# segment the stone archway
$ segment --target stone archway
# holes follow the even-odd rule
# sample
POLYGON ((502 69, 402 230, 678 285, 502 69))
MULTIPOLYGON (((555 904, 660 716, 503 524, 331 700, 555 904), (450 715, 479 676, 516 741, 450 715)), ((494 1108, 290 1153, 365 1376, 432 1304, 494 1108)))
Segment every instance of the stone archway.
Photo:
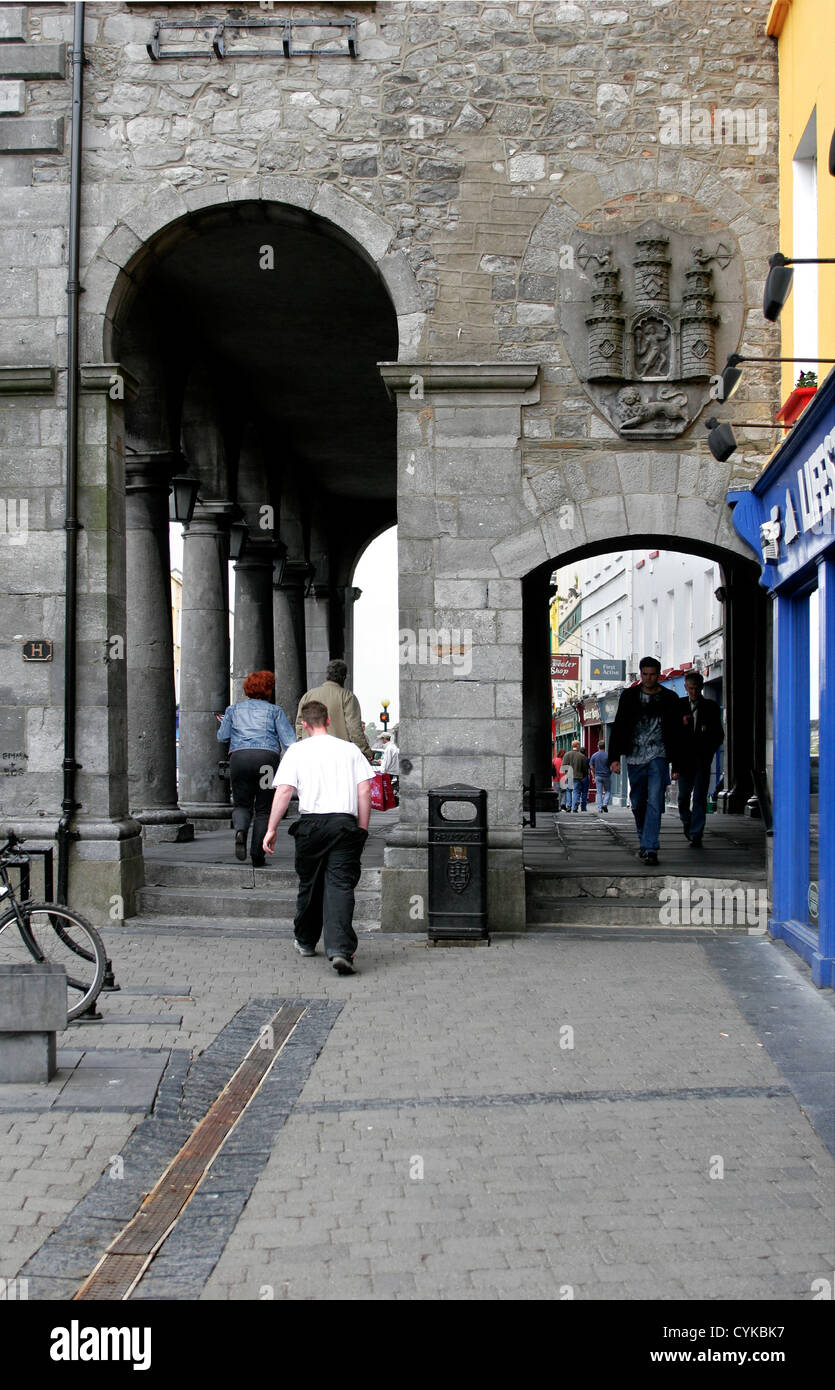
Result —
MULTIPOLYGON (((299 226, 315 224, 373 277, 392 314, 395 336, 374 357, 391 356, 392 345, 403 361, 415 354, 425 322, 420 294, 406 258, 391 246, 394 230, 379 217, 328 186, 288 177, 205 188, 182 195, 171 189, 158 190, 124 214, 83 270, 82 352, 89 365, 83 369, 81 484, 102 502, 97 515, 85 526, 80 551, 87 575, 82 617, 90 660, 79 665, 79 701, 84 710, 76 842, 71 870, 74 901, 98 923, 134 913, 136 889, 142 884, 141 826, 130 814, 126 661, 122 660, 125 633, 130 661, 130 614, 145 611, 148 597, 132 583, 128 594, 125 575, 125 468, 129 460, 131 475, 128 499, 134 539, 139 537, 147 560, 157 548, 155 533, 163 523, 167 483, 161 475, 175 466, 180 442, 159 428, 166 409, 155 383, 150 413, 143 407, 142 354, 134 345, 135 375, 117 358, 144 284, 162 262, 195 233, 196 224, 213 217, 246 218, 252 209, 287 209, 281 216, 299 226), (130 438, 139 421, 150 430, 147 439, 130 438), (122 642, 118 651, 108 645, 114 635, 122 642)), ((212 456, 210 497, 195 525, 196 545, 223 553, 238 464, 226 466, 246 435, 240 419, 212 456)), ((282 584, 306 584, 305 604, 321 604, 322 596, 309 583, 309 570, 289 557, 282 584)), ((178 834, 183 820, 176 807, 151 807, 162 834, 178 834)), ((328 546, 299 521, 299 544, 323 554, 328 546)), ((211 708, 201 713, 207 747, 217 728, 211 708)), ((166 604, 159 585, 153 610, 159 620, 166 604)), ((197 802, 214 799, 213 784, 197 791, 197 802)), ((249 494, 241 504, 245 519, 253 527, 249 494)), ((248 583, 253 573, 249 566, 240 581, 248 583)), ((199 400, 191 416, 200 423, 199 400)), ((167 659, 157 669, 161 684, 167 659)), ((228 663, 219 685, 228 683, 228 663)), ((217 692, 205 696, 214 708, 217 692)), ((327 634, 328 616, 319 623, 327 634)), ((199 396, 206 404, 212 390, 199 396)))

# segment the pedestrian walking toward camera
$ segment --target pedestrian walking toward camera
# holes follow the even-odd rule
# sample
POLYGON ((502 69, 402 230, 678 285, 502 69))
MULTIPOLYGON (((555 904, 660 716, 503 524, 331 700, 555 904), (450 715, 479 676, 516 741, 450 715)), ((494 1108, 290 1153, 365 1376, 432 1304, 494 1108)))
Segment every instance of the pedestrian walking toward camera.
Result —
POLYGON ((367 838, 371 806, 370 784, 374 774, 367 761, 353 744, 330 734, 328 710, 322 701, 307 701, 300 713, 305 737, 288 750, 278 768, 273 784, 275 791, 263 848, 266 854, 273 854, 278 826, 296 789, 301 816, 289 828, 295 839, 295 866, 299 881, 295 919, 295 947, 302 956, 314 957, 319 940, 323 936, 326 955, 339 975, 356 974, 353 962, 358 940, 352 922, 355 901, 354 892, 361 873, 361 854, 367 838))
POLYGON ((265 862, 262 844, 268 821, 272 797, 272 779, 283 752, 297 740, 285 711, 272 703, 275 683, 272 671, 258 671, 247 675, 243 687, 244 699, 228 706, 223 716, 215 716, 221 721, 216 735, 220 742, 228 742, 230 750, 229 762, 231 790, 233 802, 232 823, 235 834, 235 856, 242 862, 246 861, 248 831, 252 824, 251 857, 253 868, 262 867, 265 862))
POLYGON ((660 684, 660 664, 654 657, 644 657, 640 663, 641 684, 624 689, 621 695, 609 745, 609 765, 612 772, 620 773, 622 757, 627 763, 631 805, 640 841, 639 857, 648 865, 658 865, 659 834, 665 789, 669 779, 669 764, 677 750, 679 738, 679 699, 675 693, 660 684))
POLYGON ((599 813, 607 813, 611 794, 611 775, 608 757, 605 751, 605 740, 601 738, 597 749, 590 759, 590 766, 594 776, 597 793, 597 807, 599 813))
POLYGON ((364 756, 371 760, 372 751, 365 734, 359 702, 353 692, 344 688, 348 670, 346 663, 340 659, 330 661, 326 669, 326 679, 323 684, 310 690, 303 695, 299 703, 295 726, 298 739, 303 741, 306 736, 302 719, 302 709, 305 704, 316 701, 323 703, 328 711, 330 723, 329 735, 338 739, 353 742, 364 756))
POLYGON ((705 826, 712 760, 724 739, 720 707, 716 702, 705 697, 702 693, 704 682, 700 672, 688 672, 685 676, 686 695, 679 701, 680 725, 680 737, 673 768, 678 774, 678 807, 684 833, 692 848, 700 849, 705 826))
POLYGON ((570 769, 569 785, 573 785, 573 804, 571 809, 575 812, 586 811, 589 782, 589 761, 586 755, 581 749, 578 740, 573 740, 571 749, 563 757, 563 769, 570 769))

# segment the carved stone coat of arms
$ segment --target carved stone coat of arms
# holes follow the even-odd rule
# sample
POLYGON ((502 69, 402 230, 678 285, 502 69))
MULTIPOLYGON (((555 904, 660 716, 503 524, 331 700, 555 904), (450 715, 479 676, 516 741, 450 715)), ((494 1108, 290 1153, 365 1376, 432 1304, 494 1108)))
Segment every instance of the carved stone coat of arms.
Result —
POLYGON ((743 309, 742 276, 738 253, 730 235, 716 232, 702 235, 675 231, 652 221, 628 231, 585 235, 578 233, 573 243, 574 275, 561 275, 561 320, 571 360, 588 395, 621 437, 668 438, 683 434, 709 400, 711 378, 740 341, 743 309))

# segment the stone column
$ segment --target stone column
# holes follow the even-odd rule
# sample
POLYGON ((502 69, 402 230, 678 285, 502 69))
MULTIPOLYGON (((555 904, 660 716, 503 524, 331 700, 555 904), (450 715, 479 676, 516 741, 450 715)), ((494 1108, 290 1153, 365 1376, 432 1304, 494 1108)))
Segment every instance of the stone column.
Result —
POLYGON ((288 718, 294 724, 299 701, 307 688, 306 677, 304 613, 304 600, 303 591, 308 569, 304 563, 287 562, 281 584, 273 586, 274 643, 276 684, 275 703, 284 710, 288 718))
POLYGON ((230 702, 230 661, 228 583, 228 520, 233 505, 226 501, 197 502, 192 522, 184 530, 182 629, 180 683, 180 803, 197 830, 214 828, 231 818, 228 781, 220 776, 219 765, 224 749, 217 739, 218 722, 215 715, 223 712, 230 702))
POLYGON ((147 842, 193 840, 193 829, 177 802, 175 710, 168 517, 168 484, 175 465, 171 453, 132 454, 126 458, 126 532, 127 584, 130 597, 127 616, 128 720, 128 784, 132 815, 140 822, 147 842))
POLYGON ((96 925, 109 925, 136 912, 136 892, 144 880, 141 827, 129 814, 127 751, 127 704, 124 420, 123 402, 110 394, 116 375, 130 391, 129 374, 114 363, 82 366, 79 431, 79 518, 83 527, 79 543, 78 658, 76 685, 76 756, 79 767, 74 791, 80 807, 71 824, 76 838, 69 857, 69 902, 96 925))
POLYGON ((522 577, 548 558, 541 533, 528 545, 531 518, 520 497, 521 405, 538 399, 536 364, 400 364, 382 364, 382 376, 398 398, 398 545, 399 549, 401 821, 388 839, 383 872, 383 929, 415 931, 427 923, 427 790, 459 781, 488 790, 488 917, 491 931, 524 929, 525 902, 522 837, 522 577), (524 543, 507 540, 521 532, 524 543))
POLYGON ((249 539, 243 558, 235 562, 235 597, 233 663, 233 701, 243 699, 243 683, 248 673, 258 670, 274 670, 273 602, 272 585, 275 548, 271 542, 249 539))
POLYGON ((307 667, 307 689, 316 686, 324 682, 326 669, 330 658, 329 629, 330 623, 330 590, 328 584, 314 584, 308 597, 304 599, 307 667))

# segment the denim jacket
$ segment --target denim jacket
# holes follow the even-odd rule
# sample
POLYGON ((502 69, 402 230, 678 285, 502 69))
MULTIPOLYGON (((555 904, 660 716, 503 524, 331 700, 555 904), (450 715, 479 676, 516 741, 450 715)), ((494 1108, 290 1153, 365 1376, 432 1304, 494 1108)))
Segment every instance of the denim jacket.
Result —
POLYGON ((281 708, 264 700, 246 698, 227 707, 217 733, 218 741, 230 743, 230 753, 242 749, 264 749, 281 753, 290 745, 296 742, 296 737, 290 722, 281 708))

